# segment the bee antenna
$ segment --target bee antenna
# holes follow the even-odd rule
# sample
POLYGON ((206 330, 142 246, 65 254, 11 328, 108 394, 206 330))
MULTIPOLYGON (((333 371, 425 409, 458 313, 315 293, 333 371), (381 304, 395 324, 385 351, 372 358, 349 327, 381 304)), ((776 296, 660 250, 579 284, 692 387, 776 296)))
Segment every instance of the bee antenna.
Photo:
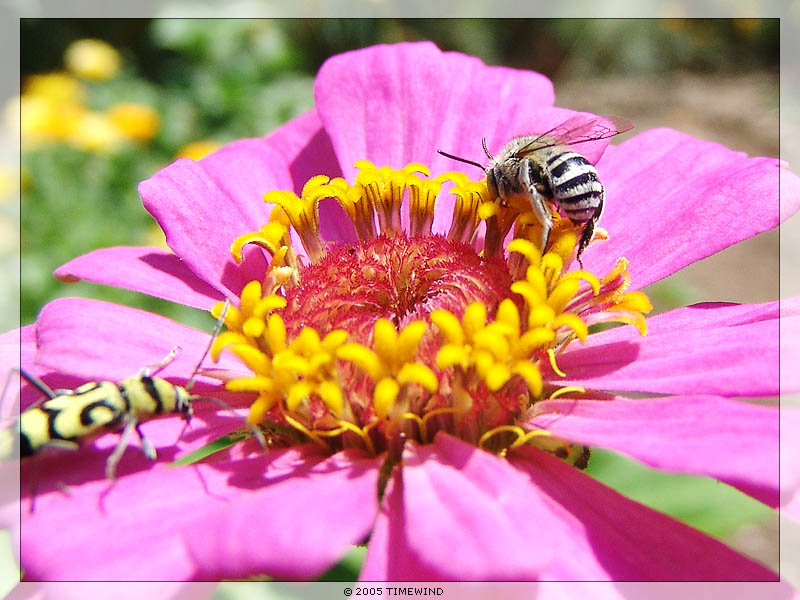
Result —
POLYGON ((487 144, 486 139, 485 137, 482 137, 482 146, 485 153, 487 157, 491 160, 495 159, 494 158, 490 152, 489 152, 487 144))
POLYGON ((224 323, 230 304, 230 300, 226 299, 219 318, 216 323, 208 344, 193 373, 185 387, 186 391, 190 391, 194 383, 202 364, 209 352, 224 323))
POLYGON ((443 151, 437 149, 437 153, 438 153, 448 158, 461 162, 472 165, 480 169, 485 171, 484 166, 474 161, 453 155, 443 151))

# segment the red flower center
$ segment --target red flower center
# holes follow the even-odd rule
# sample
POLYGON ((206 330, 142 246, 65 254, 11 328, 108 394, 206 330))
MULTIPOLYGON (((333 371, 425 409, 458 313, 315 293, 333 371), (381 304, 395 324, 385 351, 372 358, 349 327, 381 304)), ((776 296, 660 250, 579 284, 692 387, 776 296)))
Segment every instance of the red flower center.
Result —
POLYGON ((367 345, 376 321, 380 318, 387 319, 400 330, 416 319, 428 322, 431 311, 442 308, 460 316, 471 302, 480 301, 487 307, 489 315, 493 316, 499 303, 510 296, 511 277, 505 263, 498 257, 484 258, 479 256, 471 246, 439 236, 416 236, 409 238, 403 232, 387 236, 382 235, 350 245, 340 244, 328 249, 327 255, 316 264, 303 268, 299 284, 286 291, 287 306, 282 312, 289 334, 297 335, 304 326, 311 326, 323 335, 337 328, 348 330, 351 340, 367 345))

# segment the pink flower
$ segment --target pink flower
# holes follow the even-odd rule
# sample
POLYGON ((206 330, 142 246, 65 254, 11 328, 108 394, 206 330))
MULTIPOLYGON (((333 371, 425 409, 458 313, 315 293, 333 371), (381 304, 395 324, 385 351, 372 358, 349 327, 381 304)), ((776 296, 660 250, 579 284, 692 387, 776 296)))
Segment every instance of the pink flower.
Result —
MULTIPOLYGON (((44 454, 34 465, 23 464, 21 564, 27 578, 49 580, 214 580, 266 575, 291 579, 317 578, 355 544, 368 542, 364 580, 776 580, 778 575, 698 531, 619 495, 561 459, 580 462, 582 445, 611 448, 659 469, 713 476, 772 506, 778 506, 778 411, 737 399, 778 394, 778 305, 702 304, 664 313, 643 321, 649 303, 637 290, 721 249, 777 226, 779 160, 752 157, 666 129, 646 131, 618 146, 609 146, 597 164, 608 204, 601 223, 610 239, 590 245, 582 259, 588 272, 570 270, 576 235, 568 219, 559 220, 544 258, 520 217, 512 244, 489 251, 493 226, 504 238, 502 207, 487 213, 483 183, 452 176, 459 199, 441 192, 435 208, 376 208, 383 237, 376 239, 372 217, 344 215, 363 207, 371 185, 383 187, 382 203, 391 202, 393 185, 435 195, 417 162, 439 175, 455 166, 435 149, 479 160, 481 136, 495 152, 513 135, 546 130, 575 114, 552 105, 552 84, 539 74, 483 65, 479 60, 420 43, 373 47, 331 58, 316 77, 316 108, 263 139, 240 140, 199 161, 179 160, 140 185, 141 199, 165 231, 174 254, 151 248, 108 248, 78 258, 60 268, 55 275, 120 286, 207 310, 226 297, 235 305, 214 350, 222 362, 205 366, 229 373, 227 393, 208 375, 198 378, 197 394, 218 395, 249 410, 250 422, 265 424, 274 447, 263 454, 253 440, 181 469, 164 464, 242 425, 228 413, 197 403, 191 429, 183 435, 177 417, 148 421, 143 429, 160 454, 158 463, 126 451, 113 488, 103 476, 106 457, 118 436, 103 436, 85 452, 44 454), (380 267, 410 290, 428 275, 433 293, 391 311, 382 305, 380 267), (585 327, 601 320, 632 324, 586 336, 585 327), (300 203, 320 196, 319 223, 307 209, 300 203), (301 195, 268 195, 284 212, 259 200, 278 189, 301 195), (274 291, 286 289, 285 299, 267 307, 274 291), (421 232, 415 246, 399 230, 421 232), (636 400, 598 390, 649 396, 636 400), (36 473, 36 502, 27 487, 36 473), (345 180, 311 180, 320 173, 345 180)), ((22 328, 23 364, 56 387, 72 387, 88 379, 120 380, 163 357, 176 344, 183 350, 160 376, 185 383, 209 336, 147 312, 89 300, 65 299, 46 305, 34 326, 22 328)), ((800 202, 798 177, 782 170, 780 220, 794 214, 800 202)), ((797 323, 799 302, 785 302, 784 323, 797 323)), ((781 481, 787 501, 800 486, 797 475, 781 481)), ((23 403, 37 395, 25 388, 23 403)))

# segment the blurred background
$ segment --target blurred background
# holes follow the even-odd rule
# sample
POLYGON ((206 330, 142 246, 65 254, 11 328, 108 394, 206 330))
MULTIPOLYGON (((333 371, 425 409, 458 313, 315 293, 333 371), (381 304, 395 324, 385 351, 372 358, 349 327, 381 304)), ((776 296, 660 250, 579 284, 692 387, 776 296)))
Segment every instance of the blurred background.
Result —
MULTIPOLYGON (((198 158, 235 138, 260 136, 313 106, 312 78, 323 61, 333 54, 377 43, 430 39, 446 50, 456 50, 478 56, 488 63, 538 71, 554 79, 557 106, 623 116, 637 124, 635 132, 658 126, 672 127, 753 155, 778 156, 778 19, 625 19, 483 20, 479 19, 371 20, 304 19, 248 20, 181 19, 73 20, 21 20, 21 95, 5 107, 8 126, 21 130, 21 325, 32 323, 43 304, 60 296, 88 296, 150 309, 196 327, 211 329, 210 319, 197 311, 128 292, 81 282, 69 284, 57 282, 51 272, 68 260, 102 246, 164 244, 162 233, 140 204, 136 184, 180 156, 198 158)), ((722 484, 705 479, 657 474, 609 453, 596 452, 588 472, 626 494, 688 522, 777 568, 777 520, 772 512, 722 484)), ((778 232, 768 232, 699 263, 648 289, 658 311, 700 301, 762 302, 778 298, 778 232)), ((361 555, 357 550, 327 577, 351 580, 357 576, 361 555)))
MULTIPOLYGON (((98 247, 163 243, 160 231, 140 204, 135 185, 179 156, 198 157, 233 139, 262 135, 313 106, 312 78, 327 56, 374 43, 430 39, 443 48, 480 56, 484 62, 540 71, 555 81, 557 105, 600 113, 616 113, 635 122, 637 131, 665 125, 756 155, 778 155, 778 19, 770 19, 433 20, 359 19, 195 20, 63 20, 41 19, 21 21, 22 98, 7 107, 7 118, 22 128, 22 277, 21 324, 31 323, 44 302, 63 295, 87 295, 143 306, 200 326, 196 312, 125 292, 82 283, 64 285, 52 278, 52 270, 70 259, 98 247)), ((701 263, 683 272, 680 284, 662 283, 654 290, 659 309, 702 300, 759 301, 777 298, 777 234, 772 232, 727 252, 741 279, 732 279, 730 271, 701 263)))

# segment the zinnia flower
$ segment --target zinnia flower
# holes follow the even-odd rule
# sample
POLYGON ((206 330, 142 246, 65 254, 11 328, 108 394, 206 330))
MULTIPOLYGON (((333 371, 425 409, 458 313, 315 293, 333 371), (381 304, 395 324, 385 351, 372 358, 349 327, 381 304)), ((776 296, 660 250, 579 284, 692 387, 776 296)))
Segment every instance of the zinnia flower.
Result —
MULTIPOLYGON (((28 579, 162 580, 271 577, 296 579, 317 578, 355 544, 368 543, 363 580, 776 580, 776 574, 691 527, 626 498, 580 472, 589 446, 615 449, 657 469, 713 476, 772 506, 778 506, 778 410, 739 399, 778 394, 778 305, 701 304, 644 319, 650 303, 639 289, 719 250, 778 225, 778 160, 750 157, 667 129, 648 131, 606 151, 596 165, 607 194, 601 232, 582 257, 585 271, 574 264, 579 228, 559 219, 543 252, 528 206, 491 203, 484 180, 457 171, 436 149, 478 159, 482 136, 493 153, 514 135, 546 130, 576 114, 553 106, 552 84, 539 74, 485 65, 474 58, 417 43, 367 48, 330 58, 316 78, 316 108, 264 138, 237 141, 198 161, 180 159, 140 185, 141 199, 165 232, 172 253, 153 248, 121 247, 95 251, 60 267, 56 276, 120 286, 221 314, 221 299, 232 301, 221 333, 194 391, 248 407, 249 422, 261 427, 271 447, 264 453, 252 439, 183 468, 164 464, 232 430, 248 431, 229 413, 197 401, 192 425, 185 434, 177 417, 148 421, 141 428, 159 452, 158 463, 126 451, 113 486, 102 475, 115 435, 100 436, 93 446, 71 454, 49 453, 24 466, 20 563, 28 579), (618 322, 621 326, 592 334, 592 324, 618 322)), ((22 364, 56 387, 72 387, 88 379, 121 379, 162 358, 176 344, 182 351, 159 375, 184 384, 210 336, 144 311, 89 300, 62 299, 45 306, 34 325, 24 328, 22 364)), ((781 220, 798 208, 798 178, 781 171, 781 220)), ((800 485, 796 476, 783 482, 788 499, 800 485)), ((23 403, 36 395, 25 385, 23 403)), ((798 302, 785 303, 794 318, 798 302)))

